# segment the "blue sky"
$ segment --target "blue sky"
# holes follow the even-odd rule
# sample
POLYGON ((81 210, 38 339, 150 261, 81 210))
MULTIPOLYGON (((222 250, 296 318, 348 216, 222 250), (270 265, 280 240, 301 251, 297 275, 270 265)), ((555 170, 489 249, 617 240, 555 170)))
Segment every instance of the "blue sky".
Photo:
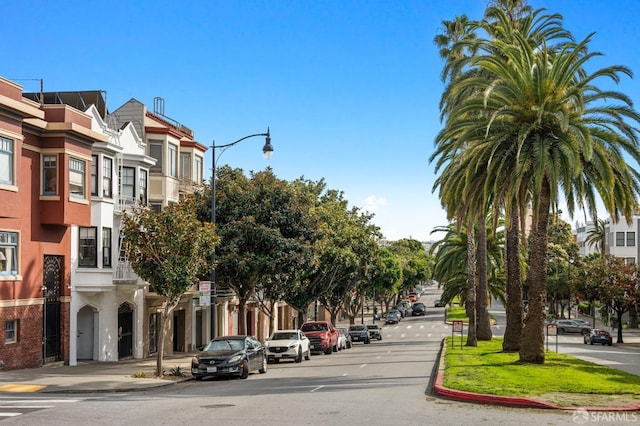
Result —
MULTIPOLYGON (((480 18, 486 4, 484 0, 435 1, 363 0, 297 1, 291 0, 237 1, 233 0, 187 1, 113 0, 108 2, 31 0, 7 0, 0 2, 0 15, 4 17, 1 75, 23 85, 26 92, 39 90, 39 82, 30 79, 44 79, 44 91, 105 90, 110 111, 134 97, 153 109, 154 97, 164 98, 164 114, 194 130, 196 140, 205 145, 228 143, 247 135, 271 129, 274 154, 268 164, 261 154, 263 139, 249 139, 226 151, 217 161, 249 171, 272 167, 277 176, 290 181, 302 176, 312 180, 325 179, 329 188, 343 190, 350 203, 375 214, 373 221, 389 239, 410 237, 422 240, 438 239, 439 235, 430 233, 434 227, 446 225, 446 218, 433 191, 434 169, 429 163, 434 137, 441 127, 437 103, 443 88, 439 78, 442 64, 433 40, 442 22, 464 13, 473 19, 480 18)), ((595 31, 591 49, 605 53, 593 66, 623 64, 640 74, 640 58, 636 48, 640 35, 636 21, 640 16, 640 0, 531 0, 530 5, 564 15, 565 25, 578 40, 595 31)), ((640 104, 638 79, 624 79, 617 88, 640 104)), ((207 155, 206 176, 210 176, 211 158, 207 155)))

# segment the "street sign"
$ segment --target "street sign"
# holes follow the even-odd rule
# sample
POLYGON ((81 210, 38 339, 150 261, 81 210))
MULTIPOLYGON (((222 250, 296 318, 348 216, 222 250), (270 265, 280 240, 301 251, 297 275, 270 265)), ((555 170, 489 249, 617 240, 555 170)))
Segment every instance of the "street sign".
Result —
POLYGON ((453 321, 453 332, 462 332, 463 330, 463 321, 453 321))
POLYGON ((205 307, 210 306, 211 294, 211 281, 199 281, 199 302, 200 306, 205 307))
POLYGON ((462 350, 463 332, 463 321, 459 320, 456 320, 452 321, 452 349, 454 345, 454 334, 456 333, 460 333, 460 347, 462 350))
POLYGON ((555 324, 548 324, 547 327, 547 335, 550 336, 556 336, 557 334, 557 325, 555 324))

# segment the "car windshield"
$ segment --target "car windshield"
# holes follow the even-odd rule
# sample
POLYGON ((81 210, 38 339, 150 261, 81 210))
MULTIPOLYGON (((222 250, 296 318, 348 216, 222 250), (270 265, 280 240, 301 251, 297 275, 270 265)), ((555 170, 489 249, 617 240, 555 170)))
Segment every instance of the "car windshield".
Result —
POLYGON ((301 329, 303 332, 316 331, 326 331, 327 329, 327 325, 325 324, 304 324, 301 329))
POLYGON ((352 325, 351 327, 350 325, 350 330, 355 331, 360 331, 365 330, 365 327, 362 325, 352 325))
POLYGON ((277 333, 273 333, 270 339, 271 340, 297 340, 298 336, 296 332, 279 332, 277 333))
POLYGON ((370 329, 377 329, 380 328, 376 325, 367 325, 367 328, 370 329))
POLYGON ((227 340, 224 339, 220 340, 213 340, 205 347, 204 351, 214 351, 235 350, 240 350, 244 349, 244 340, 227 340))

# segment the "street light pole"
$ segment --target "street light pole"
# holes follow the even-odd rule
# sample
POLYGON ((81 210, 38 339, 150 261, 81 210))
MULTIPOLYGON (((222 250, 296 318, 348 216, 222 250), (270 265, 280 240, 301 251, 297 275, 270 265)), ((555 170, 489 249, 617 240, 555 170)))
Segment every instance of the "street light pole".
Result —
MULTIPOLYGON (((271 144, 270 132, 269 127, 266 133, 261 133, 249 135, 227 144, 221 145, 216 145, 214 140, 212 147, 212 178, 211 189, 212 193, 211 210, 211 223, 216 225, 216 180, 215 176, 216 170, 216 149, 220 148, 224 150, 239 143, 244 140, 255 137, 265 136, 265 144, 263 148, 263 154, 268 161, 271 157, 273 152, 273 148, 271 144)), ((217 297, 217 293, 215 269, 216 254, 214 249, 212 256, 212 267, 210 293, 210 331, 211 339, 216 338, 217 297)))

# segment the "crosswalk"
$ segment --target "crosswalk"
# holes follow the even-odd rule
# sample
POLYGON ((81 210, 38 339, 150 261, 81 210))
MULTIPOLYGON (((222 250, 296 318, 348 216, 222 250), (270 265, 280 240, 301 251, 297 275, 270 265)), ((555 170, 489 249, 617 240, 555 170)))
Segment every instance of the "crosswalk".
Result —
POLYGON ((35 411, 47 409, 66 404, 78 402, 81 400, 79 399, 42 398, 30 398, 8 397, 0 397, 0 421, 10 418, 30 413, 35 411))

